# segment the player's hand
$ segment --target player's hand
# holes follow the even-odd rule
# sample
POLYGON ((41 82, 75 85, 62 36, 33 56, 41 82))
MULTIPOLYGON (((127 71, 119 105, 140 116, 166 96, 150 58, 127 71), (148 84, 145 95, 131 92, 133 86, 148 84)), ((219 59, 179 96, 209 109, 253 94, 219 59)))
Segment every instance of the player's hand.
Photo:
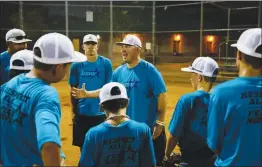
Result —
POLYGON ((85 88, 85 83, 83 83, 82 86, 82 88, 78 89, 79 88, 72 87, 71 93, 72 97, 77 98, 75 99, 83 98, 87 97, 87 92, 85 88))
POLYGON ((163 130, 164 129, 163 126, 156 123, 154 126, 153 131, 153 135, 152 136, 153 140, 159 137, 163 130))
POLYGON ((61 158, 61 162, 60 165, 61 167, 65 167, 66 166, 66 162, 64 158, 61 158))

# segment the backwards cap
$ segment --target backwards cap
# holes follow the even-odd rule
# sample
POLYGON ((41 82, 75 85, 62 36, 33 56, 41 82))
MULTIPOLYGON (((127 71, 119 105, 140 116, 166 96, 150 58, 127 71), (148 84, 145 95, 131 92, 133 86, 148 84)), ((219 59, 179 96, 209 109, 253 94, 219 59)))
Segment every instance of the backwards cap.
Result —
POLYGON ((66 36, 62 34, 58 33, 48 33, 39 38, 36 42, 33 48, 34 51, 38 47, 42 55, 35 55, 34 53, 34 59, 41 63, 48 64, 62 64, 76 62, 82 62, 87 60, 86 56, 79 54, 75 54, 73 45, 70 39, 66 36))
POLYGON ((21 50, 12 55, 10 61, 10 69, 19 70, 31 70, 33 67, 33 51, 29 50, 24 49, 26 50, 21 50), (21 65, 18 65, 14 62, 16 61, 20 61, 22 62, 21 65))
POLYGON ((232 44, 231 46, 236 48, 243 53, 249 56, 260 58, 262 58, 262 29, 260 28, 251 28, 253 29, 249 29, 243 32, 239 38, 236 44, 232 44))
POLYGON ((197 57, 190 66, 186 68, 181 68, 181 71, 188 72, 192 72, 197 73, 204 76, 211 77, 216 77, 218 74, 216 69, 220 68, 216 62, 216 61, 209 57, 197 57))
POLYGON ((126 89, 123 85, 117 82, 111 82, 109 83, 104 85, 101 90, 99 96, 100 100, 100 104, 102 104, 102 103, 110 100, 121 99, 128 99, 126 89))

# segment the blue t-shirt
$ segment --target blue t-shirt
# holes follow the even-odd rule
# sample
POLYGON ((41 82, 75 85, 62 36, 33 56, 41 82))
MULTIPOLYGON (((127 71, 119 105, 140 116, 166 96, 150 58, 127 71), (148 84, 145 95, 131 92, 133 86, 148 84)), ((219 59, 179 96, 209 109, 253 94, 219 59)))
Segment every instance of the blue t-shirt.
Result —
POLYGON ((185 161, 191 161, 203 159, 210 159, 213 155, 212 151, 208 147, 206 143, 207 118, 209 100, 209 93, 201 90, 197 91, 183 95, 179 100, 174 111, 172 118, 169 125, 168 129, 172 136, 179 137, 179 144, 182 155, 185 161))
POLYGON ((142 59, 136 66, 132 68, 127 68, 127 63, 117 68, 113 73, 112 81, 122 83, 126 87, 128 96, 130 100, 129 105, 127 109, 127 114, 131 119, 136 121, 145 123, 152 128, 157 118, 157 99, 159 94, 166 92, 166 87, 162 76, 160 72, 150 63, 142 59))
POLYGON ((208 115, 208 119, 207 139, 209 147, 213 150, 218 150, 219 154, 215 162, 215 166, 262 166, 262 125, 262 77, 238 77, 238 78, 225 82, 215 87, 212 92, 210 98, 210 102, 208 115))
POLYGON ((156 164, 155 156, 153 147, 153 143, 150 128, 146 124, 137 122, 132 120, 129 120, 124 122, 117 126, 113 126, 105 122, 97 126, 92 128, 87 132, 79 164, 79 166, 91 167, 95 166, 100 167, 110 167, 114 166, 129 167, 151 167, 156 164))
MULTIPOLYGON (((105 84, 111 81, 112 75, 112 64, 110 60, 109 59, 102 56, 98 56, 96 62, 89 62, 73 63, 71 67, 70 75, 69 79, 69 83, 71 86, 76 86, 80 88, 81 88, 83 83, 86 83, 85 87, 87 91, 96 90, 102 88, 105 84)), ((94 116, 103 115, 106 113, 100 111, 99 102, 99 98, 84 98, 78 100, 78 111, 80 115, 90 116, 94 116)))
POLYGON ((0 156, 2 161, 2 165, 7 166, 32 166, 33 164, 37 164, 43 166, 41 155, 41 147, 47 142, 52 142, 61 147, 60 134, 60 125, 61 113, 59 97, 57 91, 52 87, 43 81, 37 78, 27 78, 24 73, 15 77, 1 87, 0 121, 1 128, 0 133, 1 133, 0 150, 0 156))
POLYGON ((11 55, 6 51, 4 52, 2 52, 0 56, 0 85, 1 85, 8 81, 9 79, 8 75, 10 68, 10 63, 11 55))

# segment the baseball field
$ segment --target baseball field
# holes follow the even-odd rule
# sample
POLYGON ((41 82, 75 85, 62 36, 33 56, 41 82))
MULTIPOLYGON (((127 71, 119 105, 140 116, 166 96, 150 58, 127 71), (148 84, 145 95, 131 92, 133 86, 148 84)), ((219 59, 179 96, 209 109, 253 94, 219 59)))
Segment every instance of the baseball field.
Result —
MULTIPOLYGON (((190 74, 179 71, 181 67, 187 67, 190 63, 174 63, 170 64, 166 64, 156 65, 156 66, 163 76, 168 90, 168 96, 167 113, 165 119, 166 130, 167 128, 173 113, 176 104, 180 96, 184 94, 192 91, 190 80, 189 82, 190 74)), ((69 94, 70 94, 69 87, 66 80, 65 81, 51 85, 56 87, 60 96, 62 112, 61 129, 61 134, 62 146, 63 150, 67 157, 66 161, 66 165, 71 166, 77 166, 80 156, 80 152, 78 147, 72 146, 72 115, 70 99, 69 94)))

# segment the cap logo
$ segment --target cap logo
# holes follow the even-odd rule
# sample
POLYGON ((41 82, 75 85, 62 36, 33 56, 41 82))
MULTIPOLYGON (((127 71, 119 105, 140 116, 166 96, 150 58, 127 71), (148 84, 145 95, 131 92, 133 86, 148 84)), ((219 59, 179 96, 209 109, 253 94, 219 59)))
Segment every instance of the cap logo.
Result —
POLYGON ((88 39, 91 40, 92 40, 92 37, 90 35, 88 39))
POLYGON ((121 95, 121 92, 119 87, 118 86, 114 86, 111 90, 110 93, 112 96, 117 95, 121 95))

